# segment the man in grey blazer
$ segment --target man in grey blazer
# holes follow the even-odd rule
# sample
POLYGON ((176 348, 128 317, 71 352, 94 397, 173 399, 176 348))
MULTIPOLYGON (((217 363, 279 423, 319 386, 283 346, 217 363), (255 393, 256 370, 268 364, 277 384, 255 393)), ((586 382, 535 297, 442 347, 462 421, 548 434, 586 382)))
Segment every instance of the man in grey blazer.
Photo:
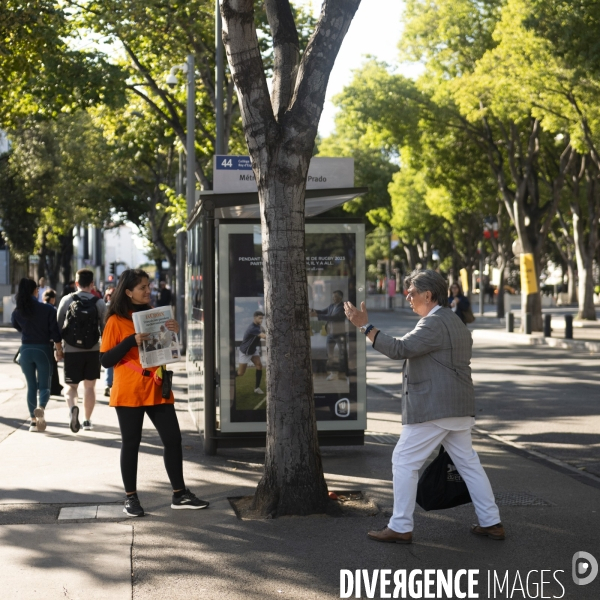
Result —
POLYGON ((479 522, 471 528, 472 533, 500 540, 506 538, 490 483, 472 446, 471 435, 475 412, 474 391, 470 367, 472 340, 470 332, 452 310, 447 307, 448 289, 446 282, 440 274, 431 270, 416 270, 407 277, 408 297, 411 307, 421 318, 413 330, 401 338, 395 339, 385 334, 370 324, 364 302, 359 310, 349 302, 345 302, 345 312, 348 319, 364 333, 373 344, 374 349, 394 360, 404 360, 403 372, 402 433, 392 457, 394 498, 394 510, 387 527, 380 531, 368 531, 369 538, 382 542, 411 543, 419 469, 437 446, 442 442, 468 487, 479 522))

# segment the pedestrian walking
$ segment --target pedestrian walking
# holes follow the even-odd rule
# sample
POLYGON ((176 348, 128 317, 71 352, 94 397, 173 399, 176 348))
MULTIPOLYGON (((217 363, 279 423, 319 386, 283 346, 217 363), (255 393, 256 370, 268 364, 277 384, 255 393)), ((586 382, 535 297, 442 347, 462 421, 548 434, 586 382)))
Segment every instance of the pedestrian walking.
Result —
POLYGON ((69 412, 69 425, 72 432, 77 433, 80 429, 78 398, 78 385, 83 382, 83 401, 84 413, 83 430, 89 430, 93 428, 91 419, 96 400, 95 391, 96 380, 100 378, 100 346, 99 342, 106 313, 106 306, 103 300, 93 294, 94 274, 90 269, 77 270, 75 284, 78 291, 66 296, 61 300, 58 310, 58 323, 64 342, 64 374, 65 382, 68 386, 66 396, 69 412))
POLYGON ((159 289, 157 295, 157 306, 170 306, 172 303, 172 292, 167 286, 166 282, 164 280, 159 282, 159 289))
MULTIPOLYGON (((159 434, 164 447, 164 464, 173 490, 171 509, 202 509, 208 507, 209 503, 196 497, 185 485, 183 473, 182 439, 174 405, 174 397, 166 378, 163 386, 162 378, 164 367, 142 369, 139 357, 139 348, 144 340, 149 339, 149 334, 136 334, 132 318, 133 312, 150 309, 150 287, 148 274, 139 268, 124 271, 112 296, 102 340, 101 353, 102 364, 105 368, 114 367, 114 379, 109 405, 115 407, 120 427, 122 442, 120 463, 123 482, 126 495, 123 512, 132 517, 144 516, 144 512, 137 493, 137 469, 144 417, 148 415, 159 434)), ((179 332, 179 324, 174 320, 169 320, 164 324, 170 331, 179 332)))
POLYGON ((43 296, 45 292, 49 289, 50 289, 45 283, 45 279, 44 277, 40 277, 38 281, 38 295, 37 297, 39 302, 43 302, 43 296))
POLYGON ((61 338, 56 318, 56 311, 52 306, 38 302, 38 287, 33 279, 21 278, 16 296, 16 307, 11 316, 11 322, 14 328, 21 332, 21 342, 19 363, 27 383, 27 402, 30 418, 29 431, 36 431, 41 432, 46 429, 45 408, 49 400, 52 377, 52 350, 49 344, 50 339, 54 342, 56 357, 60 361, 63 357, 63 352, 61 344, 61 338))
POLYGON ((370 324, 364 302, 359 310, 349 302, 344 303, 347 318, 364 333, 373 344, 374 349, 395 360, 405 360, 403 368, 403 381, 402 432, 392 456, 394 501, 393 515, 384 530, 368 532, 368 538, 382 542, 411 543, 419 469, 437 446, 442 443, 469 490, 479 522, 471 528, 472 533, 498 540, 506 538, 489 480, 472 445, 471 428, 474 424, 475 406, 474 390, 470 368, 472 341, 470 332, 448 307, 448 287, 443 277, 433 270, 414 270, 406 279, 410 306, 421 318, 413 330, 399 339, 392 338, 370 324))
MULTIPOLYGON (((52 396, 62 396, 63 386, 61 385, 58 370, 58 364, 53 352, 51 352, 52 357, 52 378, 50 394, 52 396)), ((43 295, 43 303, 52 306, 56 314, 56 291, 50 288, 47 288, 43 295)), ((53 343, 50 342, 51 351, 53 350, 53 343)))
POLYGON ((469 299, 464 295, 458 282, 453 282, 450 288, 450 293, 448 301, 451 309, 461 320, 465 325, 473 320, 471 305, 469 299))

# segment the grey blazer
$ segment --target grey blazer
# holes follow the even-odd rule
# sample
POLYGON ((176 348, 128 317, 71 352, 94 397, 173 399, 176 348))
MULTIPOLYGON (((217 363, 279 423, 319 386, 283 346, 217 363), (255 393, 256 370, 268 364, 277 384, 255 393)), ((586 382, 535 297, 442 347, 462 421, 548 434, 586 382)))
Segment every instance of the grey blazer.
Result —
POLYGON ((441 308, 432 315, 422 318, 411 332, 397 340, 379 331, 373 346, 376 350, 394 360, 406 359, 403 367, 402 424, 420 423, 440 418, 470 416, 475 416, 474 388, 471 376, 470 362, 472 351, 472 339, 469 330, 450 308, 441 308))

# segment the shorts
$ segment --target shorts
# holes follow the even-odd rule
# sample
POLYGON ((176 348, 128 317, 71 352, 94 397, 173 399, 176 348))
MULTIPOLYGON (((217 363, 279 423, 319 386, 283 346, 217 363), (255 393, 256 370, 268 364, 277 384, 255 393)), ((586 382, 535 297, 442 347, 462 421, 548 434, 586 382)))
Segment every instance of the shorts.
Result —
POLYGON ((82 351, 80 352, 65 352, 64 357, 64 375, 65 383, 70 384, 77 384, 84 380, 95 380, 100 378, 100 351, 82 351))
POLYGON ((255 366, 252 360, 253 357, 256 356, 260 357, 260 353, 258 347, 257 347, 254 353, 255 354, 250 355, 244 354, 242 351, 238 350, 238 360, 240 365, 244 364, 248 366, 255 366))

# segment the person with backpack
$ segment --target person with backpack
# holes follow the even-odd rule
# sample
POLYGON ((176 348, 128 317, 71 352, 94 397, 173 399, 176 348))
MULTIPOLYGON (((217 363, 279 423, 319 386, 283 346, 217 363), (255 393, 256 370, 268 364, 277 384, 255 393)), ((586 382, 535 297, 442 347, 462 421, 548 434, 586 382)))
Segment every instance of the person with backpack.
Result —
POLYGON ((81 427, 77 402, 77 392, 79 383, 83 381, 84 391, 84 413, 83 430, 92 430, 91 416, 95 405, 95 390, 96 380, 100 378, 100 339, 107 309, 104 301, 93 294, 94 274, 91 270, 82 269, 77 272, 75 284, 78 291, 65 296, 61 301, 58 310, 58 324, 64 343, 64 374, 65 382, 68 386, 66 396, 69 412, 69 425, 72 432, 77 433, 81 427))
POLYGON ((22 278, 19 283, 18 291, 16 295, 16 307, 11 316, 11 322, 14 328, 21 333, 21 345, 19 353, 19 364, 27 382, 27 402, 31 420, 29 426, 29 432, 42 432, 46 429, 45 408, 50 398, 53 356, 50 340, 54 342, 57 361, 63 358, 60 333, 57 325, 55 309, 51 306, 38 301, 38 287, 34 280, 27 278, 22 278))

